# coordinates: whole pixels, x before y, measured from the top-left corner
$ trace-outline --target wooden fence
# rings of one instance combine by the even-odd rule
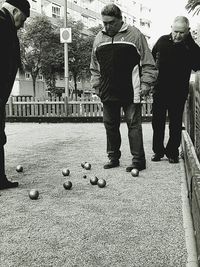
[[[69,101],[65,98],[51,98],[42,100],[31,97],[10,97],[7,103],[6,108],[6,112],[7,118],[11,117],[17,118],[21,117],[25,118],[36,117],[52,117],[56,118],[63,117],[103,117],[103,106],[100,101],[84,100],[73,101]],[[151,117],[151,113],[152,101],[142,103],[142,117]]]

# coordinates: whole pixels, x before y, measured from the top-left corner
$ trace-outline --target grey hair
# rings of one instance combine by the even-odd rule
[[[185,23],[186,27],[189,28],[189,21],[187,17],[183,16],[177,16],[174,20],[174,24],[176,22],[180,22]]]
[[[122,13],[120,9],[117,5],[113,4],[109,4],[107,5],[102,9],[101,14],[103,16],[110,16],[120,19],[122,19]]]

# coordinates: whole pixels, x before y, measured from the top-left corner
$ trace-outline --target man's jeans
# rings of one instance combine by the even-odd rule
[[[123,104],[116,102],[103,103],[103,120],[106,131],[107,139],[107,150],[108,156],[110,160],[119,160],[121,153],[120,149],[121,143],[121,137],[119,127],[120,129],[120,116],[121,106],[123,109],[128,128],[128,134],[130,149],[131,153],[133,157],[132,162],[145,162],[145,156],[143,144],[142,128],[141,121],[141,104],[130,103],[128,104]]]

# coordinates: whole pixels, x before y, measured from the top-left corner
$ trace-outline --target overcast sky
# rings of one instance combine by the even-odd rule
[[[152,41],[158,39],[161,35],[170,33],[171,29],[171,25],[175,17],[179,15],[183,15],[187,17],[190,21],[191,25],[191,28],[195,26],[197,22],[199,19],[199,24],[200,22],[200,16],[197,21],[197,16],[192,16],[192,12],[190,15],[185,9],[185,6],[187,2],[187,0],[164,0],[166,1],[160,0],[151,0],[152,12]]]

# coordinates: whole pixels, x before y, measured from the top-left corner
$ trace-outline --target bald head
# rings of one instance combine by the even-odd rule
[[[172,26],[172,38],[174,42],[174,43],[178,43],[182,41],[186,38],[189,33],[190,28],[189,25],[189,21],[186,17],[182,16],[179,16],[175,18],[173,23]]]

